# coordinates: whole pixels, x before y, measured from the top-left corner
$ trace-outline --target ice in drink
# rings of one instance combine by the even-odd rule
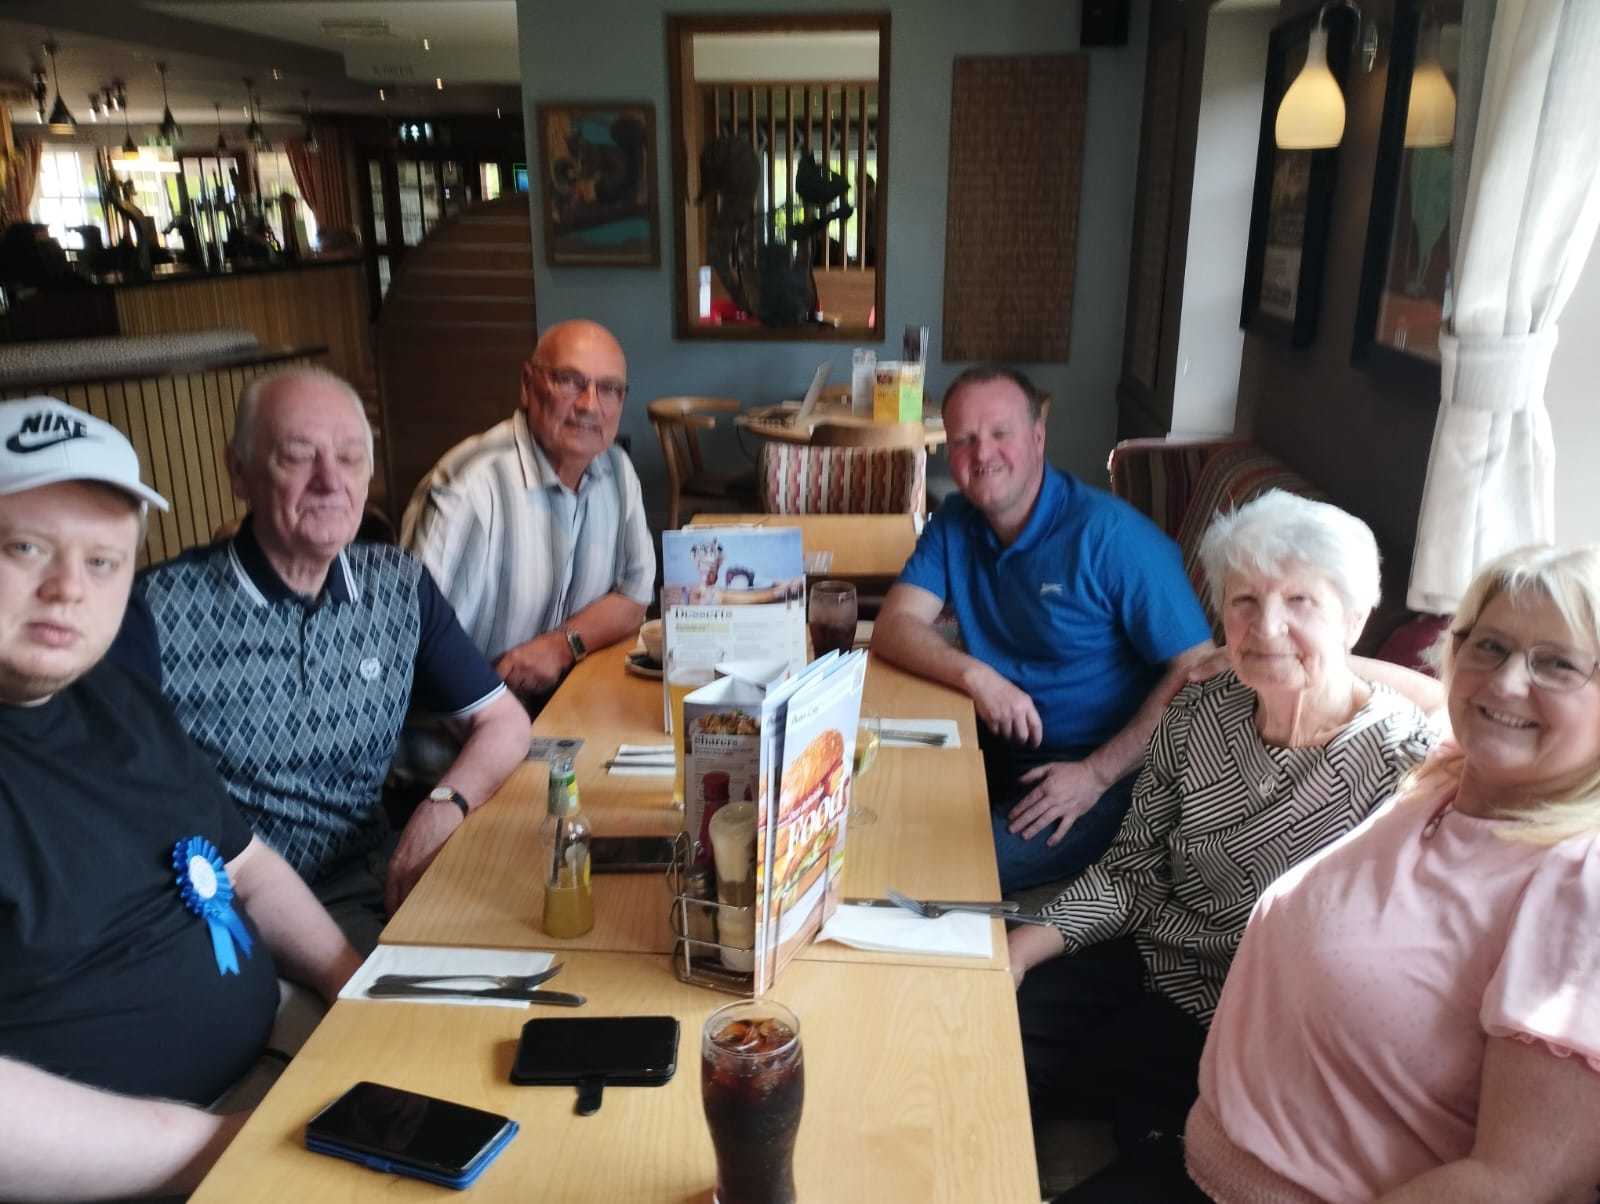
[[[733,1003],[713,1013],[706,1022],[702,1042],[702,1096],[717,1161],[716,1204],[794,1204],[796,1197],[792,1159],[804,1100],[803,1050],[799,1037],[799,1022],[788,1009],[770,1000]]]

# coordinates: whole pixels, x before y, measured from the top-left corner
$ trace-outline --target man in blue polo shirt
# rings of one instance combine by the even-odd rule
[[[528,720],[522,707],[467,637],[428,571],[395,545],[356,541],[372,467],[372,436],[359,397],[341,379],[320,370],[294,369],[254,381],[242,395],[227,461],[235,490],[250,510],[237,535],[191,551],[141,574],[114,656],[156,680],[191,738],[212,758],[230,794],[257,833],[299,872],[359,950],[371,950],[384,923],[470,811],[487,799],[527,754]],[[392,839],[380,796],[408,710],[413,704],[450,722],[460,736],[459,750],[397,837]]]
[[[1134,778],[1160,714],[1193,665],[1211,651],[1210,628],[1185,576],[1177,546],[1133,507],[1048,466],[1039,393],[1022,373],[987,365],[962,372],[946,393],[943,409],[952,474],[959,489],[932,518],[875,623],[872,651],[893,663],[969,694],[979,717],[1002,890],[1009,891],[1072,877],[1103,854],[1128,807]],[[934,623],[946,604],[953,610],[966,651],[951,647]]]

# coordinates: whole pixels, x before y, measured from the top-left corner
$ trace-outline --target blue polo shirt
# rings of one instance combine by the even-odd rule
[[[1210,637],[1212,632],[1184,571],[1178,547],[1155,524],[1127,503],[1046,465],[1040,494],[1024,529],[1010,547],[1002,547],[987,518],[959,493],[950,496],[927,526],[898,580],[938,596],[953,609],[966,649],[1030,695],[1043,722],[1045,750],[1076,756],[1087,755],[1126,725],[1175,656]]]

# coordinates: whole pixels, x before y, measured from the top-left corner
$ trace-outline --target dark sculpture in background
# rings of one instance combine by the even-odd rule
[[[707,259],[735,305],[767,327],[789,327],[817,322],[818,299],[813,269],[814,245],[833,221],[845,222],[854,210],[847,198],[849,183],[841,174],[820,166],[808,149],[796,166],[795,191],[801,202],[801,221],[791,221],[792,207],[759,210],[757,206],[761,167],[756,151],[747,138],[724,132],[706,146],[700,157],[700,190],[695,203],[703,206],[710,196],[714,207],[707,244]]]

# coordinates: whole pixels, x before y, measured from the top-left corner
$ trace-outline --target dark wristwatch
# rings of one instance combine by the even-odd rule
[[[427,797],[428,801],[450,802],[459,808],[464,819],[470,813],[470,806],[467,800],[459,791],[452,787],[441,785],[433,789]]]
[[[574,628],[566,626],[563,630],[570,652],[571,651],[575,664],[582,661],[587,655],[588,651],[582,638]]]

